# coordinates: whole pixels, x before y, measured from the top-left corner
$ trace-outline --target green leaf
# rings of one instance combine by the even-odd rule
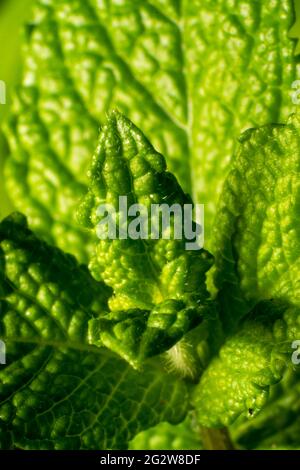
[[[4,164],[5,158],[7,154],[7,146],[2,134],[0,130],[0,189],[0,202],[1,200],[0,207],[0,219],[1,219],[10,213],[13,209],[11,201],[9,199],[5,190],[4,177]]]
[[[300,1],[298,0],[294,0],[295,14],[296,19],[289,33],[289,36],[297,40],[297,45],[295,49],[295,55],[298,55],[300,52],[300,45],[299,41],[300,37]]]
[[[98,132],[99,123],[103,123],[108,110],[117,108],[142,128],[155,147],[166,156],[170,170],[177,176],[184,190],[193,195],[194,201],[206,204],[206,243],[210,244],[210,232],[215,206],[240,130],[268,122],[277,122],[286,118],[292,109],[290,87],[297,74],[293,53],[294,43],[287,35],[294,18],[292,0],[257,1],[195,0],[162,0],[142,1],[138,0],[101,2],[94,0],[37,0],[34,16],[25,29],[24,70],[13,113],[10,142],[12,154],[7,173],[8,191],[13,193],[16,206],[27,214],[31,225],[39,234],[85,261],[90,257],[90,243],[74,222],[74,210],[79,194],[84,192],[86,167]]]
[[[194,421],[193,416],[188,415],[186,419],[181,423],[177,425],[172,425],[168,423],[161,423],[154,427],[140,433],[130,442],[130,449],[135,450],[198,450],[202,449],[202,445],[200,437],[200,431]]]
[[[2,49],[1,53],[0,74],[0,80],[5,82],[6,96],[6,104],[2,104],[2,99],[0,106],[0,127],[9,113],[11,101],[11,95],[17,82],[20,78],[21,59],[20,54],[21,31],[24,23],[30,17],[32,4],[34,0],[15,0],[13,1],[2,1],[0,5],[0,43],[5,45]],[[4,166],[8,151],[7,147],[0,128],[0,219],[9,214],[13,209],[12,204],[5,189]]]
[[[208,309],[208,294],[205,283],[205,275],[212,263],[212,257],[204,250],[187,250],[183,230],[181,232],[182,239],[174,239],[174,230],[175,216],[170,215],[171,227],[170,239],[164,239],[161,227],[157,239],[150,239],[123,237],[99,239],[95,254],[90,264],[90,268],[95,278],[103,281],[114,289],[114,295],[109,303],[112,313],[104,318],[91,321],[90,338],[91,342],[98,345],[102,343],[124,357],[135,366],[146,358],[167,350],[192,328],[199,324]],[[184,205],[190,203],[189,198],[184,194],[175,178],[165,170],[165,162],[161,154],[157,153],[141,132],[126,118],[115,111],[109,117],[107,123],[103,128],[89,174],[90,182],[89,190],[79,207],[78,216],[83,225],[90,228],[97,234],[101,223],[106,221],[106,213],[100,216],[99,205],[111,205],[116,212],[117,233],[124,229],[124,217],[129,225],[134,218],[125,213],[119,203],[119,197],[126,197],[128,209],[132,204],[143,204],[148,216],[146,228],[150,236],[152,204],[166,204],[168,208],[176,204],[182,209]]]
[[[1,293],[0,316],[0,336],[6,347],[6,365],[0,365],[0,438],[1,448],[41,449],[124,449],[135,434],[162,421],[179,422],[184,418],[188,404],[188,390],[185,384],[164,373],[158,362],[151,364],[142,375],[135,372],[128,365],[105,350],[90,346],[87,340],[89,319],[97,315],[106,308],[107,288],[93,280],[86,269],[78,266],[74,258],[42,242],[27,229],[25,218],[18,213],[0,223],[0,287]]]
[[[299,366],[294,369],[289,371],[282,382],[275,386],[271,398],[266,406],[255,420],[251,421],[247,421],[237,422],[232,429],[232,433],[235,439],[242,448],[252,449],[256,448],[263,449],[299,449],[300,429],[299,417],[300,407],[299,395],[300,391],[299,370]]]
[[[200,381],[193,394],[194,405],[196,409],[199,423],[206,427],[221,427],[231,425],[241,414],[252,420],[267,402],[270,386],[280,381],[286,368],[290,366],[292,369],[292,342],[300,338],[299,309],[294,307],[287,308],[283,304],[270,301],[266,301],[257,305],[238,328],[237,332],[228,338],[220,350],[219,354],[210,364],[203,374]]]
[[[299,306],[300,270],[300,236],[299,227],[300,205],[300,117],[294,114],[285,125],[268,125],[256,130],[250,130],[243,134],[240,140],[241,143],[224,187],[217,215],[218,224],[214,232],[214,243],[217,272],[216,283],[219,290],[219,299],[222,310],[223,323],[229,331],[237,320],[259,300],[276,298]]]
[[[174,346],[188,331],[198,325],[201,320],[198,312],[205,309],[186,308],[179,302],[173,300],[169,300],[162,303],[151,311],[144,311],[139,309],[113,312],[103,318],[89,320],[89,342],[98,346],[105,346],[120,355],[130,363],[133,367],[138,368],[148,358],[162,353]]]
[[[1,112],[0,115],[0,123],[1,125],[9,110],[10,100],[10,96],[16,83],[20,79],[21,65],[21,57],[20,53],[21,45],[21,32],[25,22],[32,16],[32,6],[35,0],[20,0],[10,1],[6,0],[4,3],[2,0],[0,7],[1,11],[0,20],[0,42],[6,46],[2,49],[0,69],[0,80],[4,81],[6,85],[6,94],[7,101],[6,105],[0,105]]]

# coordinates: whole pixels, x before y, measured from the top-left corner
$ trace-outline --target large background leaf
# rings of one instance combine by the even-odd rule
[[[35,0],[6,0],[0,3],[0,43],[6,46],[1,49],[0,79],[6,83],[7,105],[0,105],[0,126],[8,115],[11,102],[10,99],[14,86],[20,77],[21,67],[22,62],[20,52],[21,44],[21,29],[25,20],[30,16],[31,12],[30,7]],[[4,173],[4,162],[8,152],[6,142],[0,130],[0,218],[8,214],[12,209],[12,205],[11,200],[5,189]]]
[[[72,252],[85,262],[87,254],[80,245],[89,246],[88,240],[74,222],[74,202],[84,190],[86,169],[99,127],[109,108],[117,107],[142,129],[157,149],[166,155],[169,167],[178,177],[184,189],[193,195],[195,200],[206,204],[206,242],[210,245],[210,231],[215,205],[237,137],[243,129],[254,125],[283,120],[292,109],[290,88],[297,72],[293,52],[293,41],[287,36],[294,19],[292,0],[228,2],[224,0],[178,1],[170,0],[110,2],[63,0],[37,0],[34,15],[26,30],[23,56],[25,67],[12,121],[10,170],[7,176],[9,191],[14,191],[14,203],[28,215],[31,225],[49,240]]]

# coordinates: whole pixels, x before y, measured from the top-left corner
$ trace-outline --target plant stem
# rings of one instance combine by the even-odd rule
[[[201,433],[203,444],[203,448],[206,450],[233,450],[234,446],[232,442],[227,428],[217,429],[210,428],[206,428],[202,427],[201,429]]]

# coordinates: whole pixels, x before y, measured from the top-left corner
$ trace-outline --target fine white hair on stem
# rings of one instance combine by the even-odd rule
[[[165,353],[165,361],[167,369],[171,372],[178,373],[181,377],[185,377],[195,379],[197,375],[198,370],[197,363],[194,350],[191,344],[186,340],[182,339],[170,349]]]

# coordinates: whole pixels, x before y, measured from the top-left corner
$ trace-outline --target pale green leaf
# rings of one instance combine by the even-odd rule
[[[127,207],[137,204],[142,204],[147,212],[147,239],[142,238],[133,239],[129,236],[113,239],[109,236],[97,241],[95,254],[90,264],[90,268],[95,278],[103,281],[113,289],[114,294],[109,303],[112,313],[104,318],[91,322],[90,339],[93,344],[104,344],[120,354],[135,366],[145,358],[162,352],[170,348],[187,332],[201,322],[208,309],[209,304],[205,281],[205,274],[212,264],[212,258],[204,249],[189,250],[184,237],[183,222],[183,206],[191,202],[183,192],[174,176],[166,171],[164,158],[157,152],[138,129],[126,118],[115,111],[110,116],[102,131],[89,173],[89,190],[79,208],[78,217],[82,224],[97,234],[100,222],[106,222],[107,216],[99,213],[99,206],[110,204],[116,213],[117,232],[122,229],[124,216],[128,225],[134,220],[120,206],[119,197],[126,197]],[[170,217],[171,232],[170,239],[164,239],[161,230],[157,239],[151,239],[151,210],[154,204],[164,204],[171,208],[176,203],[181,210],[182,230],[178,239],[174,239],[174,225],[179,223],[173,214]]]
[[[206,243],[210,246],[210,232],[215,206],[238,136],[243,129],[267,122],[279,122],[292,111],[291,84],[297,77],[297,66],[293,54],[294,42],[287,36],[294,19],[292,0],[230,0],[151,0],[112,0],[105,2],[94,0],[37,0],[33,18],[26,28],[24,36],[24,70],[13,113],[10,141],[12,154],[7,173],[8,191],[14,193],[14,202],[29,218],[31,226],[43,236],[86,261],[90,254],[90,243],[74,221],[74,206],[86,183],[86,170],[100,124],[104,122],[108,110],[116,107],[142,129],[158,151],[166,156],[169,168],[178,178],[184,190],[193,195],[194,201],[206,204]]]

